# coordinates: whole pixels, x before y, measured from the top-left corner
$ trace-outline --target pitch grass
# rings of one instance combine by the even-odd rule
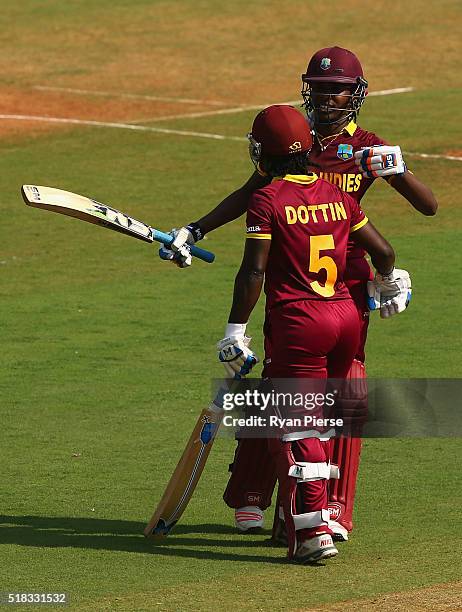
[[[250,169],[244,144],[82,128],[25,138],[25,133],[1,142],[0,204],[2,208],[0,406],[2,442],[0,476],[0,590],[70,591],[72,609],[169,610],[239,609],[286,610],[452,581],[460,575],[460,513],[457,439],[365,441],[359,485],[355,535],[335,560],[316,569],[287,565],[284,550],[266,546],[267,534],[245,538],[234,533],[231,512],[220,502],[234,445],[224,438],[217,441],[202,480],[182,522],[169,539],[154,547],[140,535],[165,486],[201,408],[209,401],[209,379],[222,374],[213,349],[228,313],[234,274],[241,257],[242,220],[212,234],[204,245],[218,253],[213,267],[198,262],[186,273],[160,263],[151,247],[101,229],[23,206],[19,196],[20,183],[50,184],[91,195],[164,229],[197,217],[246,178]],[[4,42],[11,50],[3,81],[12,87],[25,88],[47,78],[59,85],[114,89],[117,77],[120,89],[156,93],[167,83],[164,95],[237,96],[233,101],[295,98],[298,94],[298,75],[306,57],[306,32],[295,33],[289,12],[266,24],[264,34],[255,37],[240,3],[228,3],[226,19],[209,3],[143,3],[61,3],[23,3],[2,13]],[[397,248],[399,264],[411,271],[415,288],[412,308],[393,322],[372,321],[368,351],[368,369],[371,375],[460,377],[458,330],[460,326],[460,229],[458,197],[461,174],[458,162],[409,158],[411,168],[432,186],[442,206],[436,218],[423,219],[385,185],[374,185],[365,202],[366,211]],[[454,35],[455,2],[437,3],[446,16],[437,18],[414,1],[386,24],[374,4],[360,3],[370,29],[359,38],[344,33],[353,13],[320,16],[320,33],[309,52],[335,38],[365,56],[372,89],[413,84],[417,92],[391,98],[370,98],[361,116],[363,125],[412,152],[443,153],[457,149],[453,136],[461,92],[454,90],[454,52],[442,52]],[[168,123],[168,127],[242,135],[248,130],[253,113]],[[250,327],[257,351],[261,354],[261,307],[257,308]],[[218,26],[223,37],[213,38],[211,52],[204,55],[202,32]],[[265,21],[269,4],[254,3],[251,15]],[[370,42],[393,51],[372,62]],[[411,43],[444,29],[445,37],[432,35],[431,50]],[[48,39],[31,35],[50,26],[50,15],[57,30]],[[171,33],[182,17],[182,37]],[[168,15],[162,23],[151,18]]]

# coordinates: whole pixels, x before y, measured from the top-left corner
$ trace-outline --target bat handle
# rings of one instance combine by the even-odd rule
[[[212,263],[215,259],[215,255],[211,252],[201,248],[194,245],[189,245],[190,250],[192,255],[208,263]],[[166,246],[170,246],[173,240],[171,235],[152,228],[151,227],[153,239],[164,244]]]

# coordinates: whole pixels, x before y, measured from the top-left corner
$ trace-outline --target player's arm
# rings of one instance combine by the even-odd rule
[[[263,239],[247,238],[243,259],[235,280],[232,306],[225,332],[225,337],[217,345],[219,359],[223,364],[228,376],[238,378],[247,375],[258,361],[257,357],[249,347],[251,338],[246,336],[247,323],[260,295],[262,287],[271,243],[271,239]]]
[[[375,145],[355,152],[355,163],[361,170],[363,176],[369,178],[382,177],[419,212],[427,216],[435,215],[438,207],[436,199],[431,190],[407,169],[401,150],[399,146]]]
[[[354,242],[364,249],[370,255],[373,266],[380,274],[385,275],[389,274],[393,269],[395,261],[395,254],[393,248],[388,242],[373,225],[369,220],[367,223],[358,229],[352,231],[350,235]]]
[[[229,195],[212,210],[194,223],[200,227],[202,236],[238,218],[246,212],[250,197],[254,191],[263,187],[270,183],[271,179],[265,176],[261,176],[256,170],[244,185]]]
[[[231,323],[247,323],[250,317],[252,311],[259,298],[262,287],[271,243],[271,239],[257,239],[247,238],[245,245],[245,249],[243,259],[235,280],[234,289],[233,300],[228,322]]]
[[[406,270],[394,268],[395,256],[393,248],[371,223],[367,222],[351,234],[352,239],[360,246],[368,252],[376,271],[374,280],[368,282],[367,288],[369,296],[368,300],[369,310],[379,309],[382,318],[386,318],[404,311],[407,307],[411,298],[412,290],[410,276]]]
[[[387,182],[414,207],[419,212],[427,216],[431,216],[435,215],[438,207],[437,201],[432,191],[411,172],[407,170],[403,173],[390,176]]]
[[[271,199],[263,190],[254,193],[250,199],[247,214],[247,236],[242,263],[235,279],[232,307],[230,313],[225,331],[225,337],[217,344],[219,360],[223,363],[228,376],[239,378],[246,375],[259,360],[249,347],[250,338],[246,336],[247,323],[251,313],[260,296],[270,251],[274,210]]]
[[[382,318],[387,318],[406,309],[410,301],[412,289],[409,275],[406,270],[394,268],[395,256],[393,248],[367,218],[356,200],[347,194],[342,194],[350,210],[350,236],[357,244],[368,252],[376,271],[374,280],[367,283],[369,310],[379,309]]]
[[[197,221],[179,229],[174,228],[170,233],[174,238],[170,247],[163,247],[158,251],[161,259],[173,261],[177,266],[182,268],[190,266],[192,262],[189,251],[191,246],[203,238],[205,234],[240,217],[247,211],[249,201],[253,192],[268,184],[272,180],[268,177],[261,176],[258,172],[254,172],[245,184],[229,195],[212,210]]]

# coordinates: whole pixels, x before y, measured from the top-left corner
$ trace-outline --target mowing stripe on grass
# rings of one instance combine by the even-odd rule
[[[420,153],[414,152],[409,152],[403,151],[404,154],[410,156],[425,158],[436,159],[442,159],[456,161],[462,161],[462,157],[456,156],[447,155],[433,154]]]
[[[187,113],[172,115],[166,115],[150,119],[141,119],[128,122],[133,124],[140,123],[145,123],[190,118],[198,118],[210,116],[230,114],[245,112],[253,110],[259,110],[271,105],[276,104],[302,105],[303,101],[299,99],[295,100],[280,102],[263,103],[256,105],[241,105],[234,107],[223,109],[191,113]],[[410,92],[415,89],[411,87],[399,88],[375,91],[368,94],[370,96],[382,96]]]
[[[119,92],[112,92],[71,88],[52,86],[42,86],[38,85],[33,87],[33,89],[43,91],[53,91],[69,93],[74,93],[78,95],[88,95],[108,97],[124,98],[176,103],[202,105],[223,106],[227,104],[226,102],[211,100],[200,100],[194,99],[157,96]]]
[[[0,114],[0,119],[6,120],[69,124],[122,129],[177,135],[204,138],[218,140],[226,140],[242,142],[247,142],[247,138],[227,135],[200,132],[185,130],[179,130],[140,125],[128,123],[104,122],[93,120],[87,120],[72,118],[63,118],[39,116]],[[443,159],[453,161],[462,161],[462,157],[446,155],[403,151],[406,156],[436,159]]]
[[[265,103],[256,105],[240,106],[217,110],[211,111],[204,111],[200,112],[171,115],[164,115],[159,117],[147,119],[142,119],[130,121],[131,124],[158,122],[172,120],[194,118],[200,118],[204,117],[239,113],[254,110],[259,110],[264,108],[273,104],[281,104],[302,105],[303,101],[299,100],[289,101],[273,103]]]
[[[126,129],[134,131],[140,131],[188,136],[213,139],[218,140],[223,140],[248,141],[243,137],[226,136],[224,135],[182,130],[175,130],[164,128],[160,128],[149,126],[144,126],[124,123],[110,122],[104,122],[93,120],[85,120],[73,118],[64,118],[41,116],[20,115],[4,114],[0,114],[0,119],[36,122],[55,123],[80,125]]]
[[[43,86],[39,85],[32,88],[42,91],[54,91],[77,94],[78,95],[91,95],[109,97],[146,100],[200,105],[223,106],[227,103],[213,100],[203,100],[145,95],[139,94],[112,92],[53,86]],[[241,105],[229,108],[191,113],[187,113],[171,115],[166,115],[150,119],[141,119],[128,122],[134,124],[188,118],[199,118],[209,116],[239,113],[254,110],[258,110],[275,103],[274,102],[255,105]],[[406,87],[404,88],[398,88],[374,91],[367,94],[370,96],[380,96],[397,94],[413,91],[413,87]],[[299,99],[277,103],[280,104],[302,105],[302,101]]]

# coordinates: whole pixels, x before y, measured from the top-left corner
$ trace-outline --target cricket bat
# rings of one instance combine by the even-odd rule
[[[21,189],[22,197],[27,205],[73,217],[116,231],[149,243],[157,241],[169,247],[174,238],[168,234],[160,231],[117,210],[88,197],[51,187],[32,185],[23,185]],[[191,244],[190,249],[192,255],[208,263],[212,263],[215,258],[215,254]]]
[[[157,538],[167,535],[183,514],[201,476],[218,429],[223,417],[222,402],[218,399],[222,396],[220,391],[215,399],[208,408],[202,411],[181,457],[160,501],[144,531],[144,535],[149,538]]]

